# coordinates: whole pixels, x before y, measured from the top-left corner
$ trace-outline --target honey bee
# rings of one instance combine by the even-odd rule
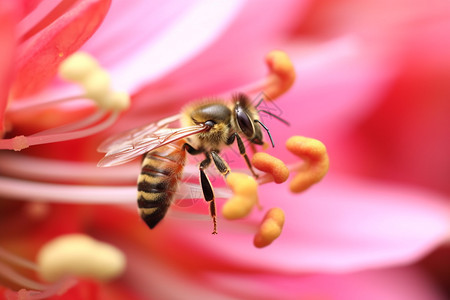
[[[193,155],[203,154],[205,158],[199,163],[200,181],[204,198],[209,204],[209,208],[213,223],[213,234],[217,234],[216,210],[214,193],[213,188],[205,170],[212,162],[220,173],[225,177],[230,171],[228,164],[220,155],[220,151],[225,147],[237,142],[238,148],[253,176],[258,177],[253,169],[241,137],[242,134],[251,144],[262,145],[263,141],[262,128],[266,130],[273,146],[273,141],[268,129],[259,119],[259,112],[264,112],[287,124],[287,122],[265,110],[257,110],[257,106],[252,105],[247,95],[240,93],[233,96],[231,104],[221,100],[207,100],[196,102],[185,107],[180,114],[159,121],[145,126],[133,129],[109,138],[100,145],[97,151],[107,153],[98,164],[99,167],[108,167],[122,164],[132,160],[138,156],[145,155],[142,162],[141,172],[138,178],[138,197],[137,202],[140,215],[147,225],[152,229],[164,218],[176,193],[186,160],[186,153]],[[169,126],[177,121],[181,122],[181,128],[170,128]]]

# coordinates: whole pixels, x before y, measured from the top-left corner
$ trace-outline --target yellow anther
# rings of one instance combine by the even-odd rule
[[[98,106],[106,110],[113,110],[120,111],[129,107],[130,99],[129,94],[112,90],[111,85],[111,79],[109,73],[101,67],[95,59],[87,53],[82,52],[78,52],[65,59],[59,68],[59,74],[64,79],[77,83],[82,86],[85,91],[84,96],[95,101]]]
[[[92,278],[100,280],[110,280],[122,274],[125,268],[126,261],[123,253],[118,249],[113,246],[106,243],[97,241],[90,237],[80,234],[71,234],[56,238],[43,246],[38,255],[37,260],[40,276],[45,280],[51,282],[56,281],[62,277],[71,275]]]
[[[100,69],[98,62],[90,55],[84,52],[76,52],[70,56],[61,63],[59,67],[59,74],[63,79],[74,82],[81,82],[91,73],[95,71]]]
[[[120,111],[124,110],[128,108],[130,104],[130,97],[128,93],[124,92],[110,92],[110,93],[101,98],[97,99],[97,102],[98,106],[106,110],[113,110]]]
[[[111,80],[109,75],[105,70],[99,69],[92,72],[85,77],[80,83],[84,87],[85,91],[85,96],[96,101],[97,102],[101,102],[101,99],[111,92]]]
[[[271,208],[266,214],[263,219],[259,228],[259,229],[254,238],[254,246],[260,248],[265,247],[269,245],[276,239],[280,236],[285,220],[285,215],[283,210],[279,208]]]
[[[289,175],[289,170],[286,166],[281,160],[266,153],[262,152],[257,152],[259,153],[254,154],[252,158],[252,163],[254,167],[264,172],[271,174],[275,183],[283,183],[288,179]]]
[[[242,218],[248,215],[251,211],[254,206],[258,204],[258,200],[257,189],[258,185],[253,177],[245,174],[239,173],[231,173],[226,177],[226,181],[232,190],[234,194],[224,205],[222,209],[222,213],[225,218],[230,219],[237,219]]]
[[[320,181],[326,174],[329,168],[329,158],[323,143],[317,140],[299,136],[293,136],[286,143],[287,149],[305,161],[298,169],[298,172],[290,183],[290,188],[292,192],[297,193],[304,191],[312,185]]]
[[[296,76],[293,64],[289,57],[285,52],[281,51],[271,51],[266,57],[266,63],[270,69],[270,73],[267,86],[264,91],[268,95],[269,99],[275,99],[288,90],[293,84]]]

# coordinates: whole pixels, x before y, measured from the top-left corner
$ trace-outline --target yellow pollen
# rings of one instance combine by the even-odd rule
[[[285,52],[276,50],[269,53],[266,57],[266,63],[270,69],[269,83],[264,91],[269,97],[269,99],[275,99],[287,91],[293,84],[296,76],[295,72],[294,67],[288,55]]]
[[[20,135],[21,136],[17,136],[12,139],[12,147],[14,151],[21,151],[21,150],[29,147],[31,145],[29,145],[27,137]]]
[[[120,111],[129,107],[130,97],[128,93],[124,92],[114,91],[111,87],[111,79],[109,73],[101,67],[93,57],[86,53],[80,52],[76,52],[62,62],[59,68],[59,73],[62,78],[69,81],[74,82],[82,86],[85,92],[85,97],[94,100],[99,107],[106,110],[111,110]]]
[[[80,83],[85,88],[86,97],[90,98],[94,100],[101,99],[110,92],[111,88],[111,80],[109,74],[105,70],[99,69],[90,73],[86,76],[84,78]]]
[[[257,189],[258,185],[255,179],[251,176],[245,174],[232,172],[226,177],[226,181],[232,190],[234,194],[224,205],[222,209],[222,213],[225,218],[230,219],[239,219],[244,217],[248,215],[251,211],[254,206],[258,204],[258,200]]]
[[[303,159],[304,163],[298,168],[298,172],[290,183],[290,190],[295,193],[298,193],[304,191],[312,185],[320,181],[326,174],[329,168],[329,158],[325,147],[323,143],[317,140],[299,136],[293,136],[286,142],[286,146],[289,151]]]
[[[114,91],[109,94],[107,98],[108,98],[108,102],[107,100],[106,103],[102,104],[102,107],[104,107],[107,109],[112,110],[116,110],[120,111],[124,110],[128,108],[130,104],[130,96],[127,92]]]
[[[58,280],[65,276],[76,276],[93,278],[99,280],[110,280],[122,274],[125,268],[126,262],[124,254],[118,249],[111,245],[101,242],[82,234],[70,234],[58,237],[44,245],[38,254],[37,259],[40,275],[45,281],[53,282]]]
[[[279,208],[271,208],[266,214],[263,219],[259,228],[259,229],[254,238],[254,243],[255,247],[260,248],[265,247],[269,245],[276,239],[280,236],[285,220],[285,215],[283,210]]]
[[[97,61],[93,57],[86,53],[82,52],[76,52],[67,58],[60,64],[59,69],[59,75],[64,79],[68,81],[75,82],[81,82],[85,80],[86,76],[93,72],[97,70],[101,70],[101,68]]]
[[[253,155],[252,159],[252,163],[254,167],[264,172],[271,174],[275,183],[282,183],[286,181],[289,176],[289,170],[286,166],[281,160],[266,153],[262,152],[258,152]]]

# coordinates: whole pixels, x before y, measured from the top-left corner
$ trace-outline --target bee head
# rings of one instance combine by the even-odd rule
[[[259,145],[263,145],[263,138],[261,128],[255,125],[257,123],[263,124],[257,119],[257,114],[256,110],[252,107],[248,98],[245,94],[239,94],[235,96],[234,118],[239,129],[247,138],[251,142]]]

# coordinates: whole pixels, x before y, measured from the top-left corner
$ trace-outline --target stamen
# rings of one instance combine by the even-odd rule
[[[260,248],[265,247],[271,244],[274,240],[280,236],[284,223],[285,219],[285,215],[283,210],[279,208],[271,208],[266,214],[262,221],[258,231],[254,238],[254,246]]]
[[[253,99],[257,96],[261,96],[261,91],[263,91],[263,97],[266,100],[274,100],[286,92],[294,83],[296,75],[292,62],[286,53],[282,51],[272,51],[266,55],[265,61],[269,69],[269,73],[265,78],[241,87],[236,91],[243,92]],[[227,97],[235,92],[227,92],[222,96]]]
[[[262,152],[258,152],[253,155],[252,159],[252,163],[254,167],[264,172],[269,173],[263,175],[258,178],[258,184],[262,184],[268,182],[274,181],[274,182],[279,184],[284,182],[288,179],[289,175],[289,170],[286,166],[283,161],[266,153]]]
[[[107,204],[111,205],[116,204],[130,204],[135,205],[136,199],[136,184],[126,186],[114,185],[80,185],[58,184],[23,180],[0,176],[0,188],[3,197],[13,200],[17,199],[20,200],[26,199],[30,201],[41,202],[89,204]],[[176,195],[176,200],[185,199],[198,199],[202,197],[202,189],[200,185],[186,182],[181,182]],[[228,188],[216,187],[215,192],[216,198],[226,198],[230,197],[230,192]],[[72,178],[82,178],[82,173]],[[113,177],[112,183],[117,182],[117,177]],[[32,196],[28,191],[33,190]],[[70,178],[70,176],[65,178],[61,175],[62,179]],[[32,176],[35,176],[39,173],[36,173]]]
[[[286,92],[294,83],[296,75],[292,62],[286,53],[282,51],[273,51],[266,55],[265,61],[269,69],[269,73],[267,77],[261,80],[240,88],[240,92],[244,92],[252,98],[255,97],[263,92],[265,100],[274,100]]]
[[[9,280],[10,281],[20,285],[24,287],[36,290],[44,290],[48,287],[45,285],[25,277],[15,271],[10,267],[0,262],[0,276]]]
[[[64,60],[60,65],[58,71],[59,75],[64,79],[68,81],[77,82],[83,82],[86,77],[97,70],[101,70],[101,68],[97,61],[90,55],[84,52],[76,52]]]
[[[81,85],[85,91],[85,97],[89,98],[95,101],[98,106],[106,110],[120,111],[129,107],[129,95],[124,92],[113,91],[111,88],[111,80],[108,72],[100,67],[96,60],[88,54],[83,52],[76,52],[67,58],[59,67],[59,75],[64,79]]]
[[[102,102],[102,98],[110,92],[111,88],[111,79],[109,75],[106,71],[99,69],[94,71],[90,73],[79,82],[83,87],[85,91],[85,97],[92,99],[97,102]]]
[[[28,136],[17,136],[12,139],[0,139],[0,149],[5,149],[19,151],[28,147],[34,145],[58,142],[80,138],[95,134],[107,128],[115,122],[120,112],[129,106],[130,98],[127,93],[112,90],[110,84],[110,78],[108,73],[102,69],[94,58],[85,53],[77,52],[62,62],[59,68],[59,73],[62,78],[78,83],[84,88],[85,92],[82,97],[94,100],[97,105],[101,110],[89,117],[70,124],[47,130]],[[78,97],[68,97],[63,99],[33,103],[28,106],[24,105],[16,107],[12,106],[12,112],[28,111],[31,107],[44,109],[50,105],[57,105],[63,102],[78,100]],[[104,119],[95,126],[96,121]],[[112,111],[106,119],[105,116],[111,111]]]
[[[329,168],[329,158],[326,151],[326,148],[323,143],[317,140],[299,136],[293,136],[286,143],[287,149],[305,161],[301,163],[294,165],[291,170],[295,170],[298,172],[290,183],[290,190],[295,193],[301,192],[307,189],[312,185],[320,181],[326,174]]]
[[[12,282],[13,282],[27,288],[38,290],[46,290],[47,286],[31,279],[27,278],[22,275],[18,273],[12,268],[5,264],[0,261],[0,277],[7,279]],[[15,265],[32,270],[37,271],[39,267],[34,263],[16,255],[0,247],[0,259],[13,265]]]
[[[40,276],[51,283],[68,275],[72,275],[92,278],[100,280],[110,280],[117,277],[122,274],[125,268],[125,256],[120,250],[113,246],[106,243],[95,240],[93,238],[80,234],[72,234],[59,237],[51,241],[42,247],[37,257],[37,261],[40,268]]]
[[[271,51],[266,57],[266,62],[269,67],[270,71],[270,75],[268,79],[267,85],[264,91],[269,97],[268,100],[277,98],[281,95],[285,93],[293,84],[296,76],[294,68],[292,63],[290,59],[286,53],[282,51]]]
[[[226,178],[227,183],[233,191],[234,196],[229,199],[224,205],[222,209],[222,213],[225,218],[230,219],[238,219],[247,216],[255,205],[258,205],[258,200],[257,189],[258,185],[255,179],[251,176],[245,174],[232,172]]]
[[[2,279],[6,279],[19,285],[24,288],[16,292],[9,290],[5,291],[4,296],[8,299],[47,299],[53,296],[62,294],[77,283],[74,279],[66,278],[50,285],[41,283],[23,276],[7,265],[1,262],[0,263],[0,276]],[[18,256],[0,247],[0,259],[9,263],[15,265],[35,271],[39,271],[39,266],[33,262]],[[25,290],[30,289],[32,290]]]
[[[10,150],[19,151],[33,145],[37,145],[64,141],[76,139],[92,135],[101,131],[107,128],[113,124],[118,117],[119,113],[114,111],[107,119],[101,123],[95,126],[88,128],[72,132],[55,134],[45,135],[36,134],[29,136],[17,136],[13,138],[9,139],[0,139],[0,149],[5,149]]]

